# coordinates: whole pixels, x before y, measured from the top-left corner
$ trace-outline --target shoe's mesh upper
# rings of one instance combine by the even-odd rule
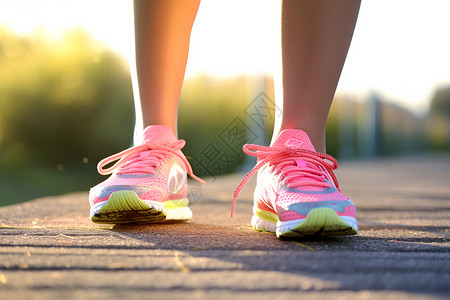
[[[333,193],[327,194],[311,194],[295,193],[283,191],[280,191],[277,199],[276,203],[278,207],[285,207],[292,203],[309,202],[327,201],[329,200],[344,201],[350,199],[340,192],[337,191]]]
[[[258,163],[253,170],[249,173],[235,192],[235,199],[247,180],[259,169],[258,182],[255,191],[255,206],[266,211],[269,207],[273,213],[278,213],[282,221],[304,218],[297,211],[289,211],[290,204],[317,202],[318,207],[321,201],[346,201],[350,199],[340,192],[337,180],[332,170],[338,167],[337,161],[331,156],[316,152],[308,136],[304,131],[294,129],[282,131],[271,147],[266,147],[255,145],[245,145],[244,150],[247,154],[258,157]],[[355,209],[351,202],[344,212],[339,212],[338,215],[355,217]]]
[[[203,182],[192,174],[192,169],[180,149],[184,144],[184,140],[177,140],[169,127],[161,125],[148,126],[143,133],[143,144],[128,149],[103,160],[99,164],[99,173],[106,174],[109,172],[113,172],[109,178],[91,189],[89,199],[91,205],[108,200],[110,194],[115,191],[124,190],[134,190],[140,198],[144,200],[161,201],[172,199],[175,197],[186,198],[187,189],[186,173]],[[175,195],[169,194],[168,187],[168,179],[169,169],[176,164],[182,169],[174,175],[176,177],[183,176],[185,180],[178,179],[176,184],[172,182],[172,186],[176,186]],[[118,160],[114,166],[104,170],[103,166]]]

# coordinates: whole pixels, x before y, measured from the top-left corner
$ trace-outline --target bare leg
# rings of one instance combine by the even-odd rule
[[[174,133],[177,134],[177,121],[179,97],[184,77],[189,47],[191,29],[201,0],[135,0],[135,29],[136,51],[136,64],[140,101],[140,105],[137,105],[136,114],[142,113],[144,127],[157,124],[170,126]],[[140,106],[142,111],[138,111]]]
[[[352,37],[359,10],[360,0],[317,0],[313,1],[303,0],[282,0],[282,76],[281,80],[282,90],[281,97],[276,98],[277,106],[283,109],[282,117],[275,120],[274,138],[281,131],[285,129],[302,129],[309,135],[313,144],[318,152],[326,152],[325,137],[326,123],[329,111]]]

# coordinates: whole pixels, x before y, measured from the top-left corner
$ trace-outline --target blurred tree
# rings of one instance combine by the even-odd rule
[[[129,74],[123,61],[114,54],[98,45],[84,31],[73,31],[62,40],[54,42],[44,40],[33,35],[26,38],[19,38],[2,29],[0,40],[3,50],[0,54],[1,71],[0,76],[0,145],[3,155],[2,162],[16,164],[22,161],[37,160],[48,163],[58,164],[78,161],[87,156],[97,159],[130,143],[133,124],[133,108],[132,93]]]
[[[431,142],[432,148],[435,150],[450,150],[450,86],[446,86],[437,89],[432,98],[426,124],[427,134]]]
[[[59,40],[51,40],[42,32],[38,31],[26,37],[20,37],[3,26],[0,30],[0,200],[13,198],[23,200],[29,197],[86,189],[98,180],[95,168],[97,160],[127,147],[131,144],[134,120],[131,80],[126,62],[117,55],[94,41],[81,29],[69,33]],[[10,189],[15,184],[23,188]]]
[[[245,107],[250,104],[249,90],[251,90],[249,83],[244,76],[222,79],[200,75],[185,82],[180,98],[179,121],[179,137],[188,141],[183,151],[189,158],[195,173],[199,176],[214,176],[232,172],[243,160],[242,144],[246,141],[244,140],[235,143],[227,140],[225,132],[229,129],[236,130],[244,135],[239,137],[247,138],[245,131],[247,118],[245,114]],[[243,122],[236,121],[237,118]]]
[[[436,114],[444,116],[449,119],[450,119],[450,86],[446,86],[448,87],[444,87],[438,88],[433,97],[431,101],[430,112],[430,114]]]

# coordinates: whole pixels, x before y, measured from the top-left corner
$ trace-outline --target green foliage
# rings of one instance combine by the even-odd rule
[[[431,146],[433,150],[446,150],[450,149],[450,86],[438,88],[432,98],[429,113],[427,118],[426,127]]]
[[[442,87],[436,90],[436,91],[431,101],[430,112],[430,114],[434,115],[435,114],[441,115],[446,118],[450,120],[450,86],[446,86],[448,87]]]
[[[95,170],[95,163],[104,156],[127,147],[131,142],[134,119],[131,83],[127,65],[118,56],[99,45],[81,30],[73,31],[60,40],[50,40],[42,33],[38,32],[26,37],[18,37],[3,26],[0,32],[0,175],[16,182],[24,180],[23,185],[32,186],[35,181],[43,181],[25,175],[33,172],[30,168],[39,169],[41,174],[46,175],[52,183],[42,190],[42,186],[31,188],[28,194],[33,196],[49,194],[62,191],[58,186],[64,186],[66,191],[87,187],[98,180]],[[3,202],[7,188],[0,186],[0,196]],[[73,177],[74,171],[79,176]],[[8,197],[15,196],[9,192]]]
[[[237,118],[246,123],[245,109],[251,99],[248,94],[252,87],[245,77],[239,77],[227,79],[216,79],[205,76],[198,76],[185,82],[181,95],[179,117],[179,132],[180,138],[185,138],[188,142],[183,150],[186,155],[191,158],[190,162],[195,172],[200,176],[213,176],[228,173],[234,170],[243,161],[242,143],[229,143],[224,139],[226,130],[234,126]],[[222,157],[224,163],[218,164],[216,161]],[[245,129],[245,124],[241,123],[240,130]],[[207,156],[217,158],[211,162]],[[205,156],[205,152],[211,154]]]
[[[327,153],[333,156],[337,156],[339,154],[338,143],[338,123],[337,116],[335,112],[335,110],[331,109],[329,115],[326,127],[326,137]]]

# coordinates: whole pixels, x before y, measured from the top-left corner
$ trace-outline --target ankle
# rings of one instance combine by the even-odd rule
[[[326,144],[325,131],[319,130],[321,131],[319,131],[312,129],[307,129],[303,127],[295,126],[281,126],[281,127],[278,131],[274,131],[271,142],[271,146],[272,145],[280,133],[285,130],[290,129],[295,129],[304,131],[307,134],[311,141],[316,151],[322,153],[326,153]]]

